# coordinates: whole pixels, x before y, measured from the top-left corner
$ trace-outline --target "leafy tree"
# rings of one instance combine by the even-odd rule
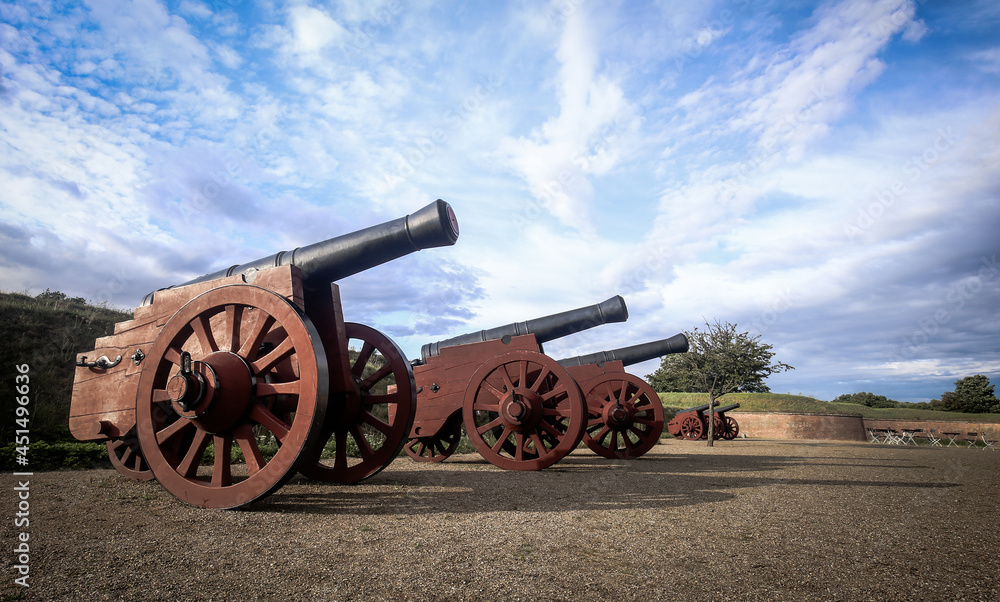
[[[754,337],[745,332],[739,332],[736,324],[717,321],[713,324],[705,323],[705,331],[697,329],[686,333],[689,343],[689,352],[665,356],[661,361],[661,367],[646,377],[654,389],[660,391],[674,390],[707,392],[709,397],[708,446],[714,446],[714,404],[720,397],[733,392],[765,392],[769,390],[763,381],[773,373],[794,369],[790,365],[772,361],[774,354],[772,345],[762,343],[759,336]]]
[[[1000,412],[1000,402],[994,392],[994,385],[990,384],[988,376],[980,374],[963,378],[955,382],[956,411],[971,413],[979,413]]]
[[[838,403],[850,403],[862,405],[875,408],[892,408],[899,407],[899,402],[886,398],[888,397],[867,392],[861,392],[857,393],[840,395],[832,401]]]

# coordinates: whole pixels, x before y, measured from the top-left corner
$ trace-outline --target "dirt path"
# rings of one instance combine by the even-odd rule
[[[637,462],[613,462],[581,450],[548,470],[526,474],[499,470],[472,454],[441,464],[418,464],[404,457],[365,483],[345,488],[295,479],[271,497],[247,511],[203,511],[178,502],[158,484],[128,481],[111,470],[39,473],[30,478],[30,528],[15,528],[15,478],[0,474],[4,495],[2,600],[122,599],[361,600],[547,600],[650,599],[997,600],[1000,582],[1000,453],[970,449],[909,447],[821,442],[744,440],[717,443],[716,447],[668,439]],[[13,545],[20,532],[30,532],[30,589],[15,586]]]

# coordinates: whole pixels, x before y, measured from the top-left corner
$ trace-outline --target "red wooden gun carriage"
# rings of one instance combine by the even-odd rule
[[[113,335],[97,339],[94,350],[78,355],[69,422],[72,436],[85,441],[107,441],[112,462],[122,473],[137,479],[155,477],[171,494],[192,505],[222,509],[243,506],[273,493],[299,470],[310,477],[343,483],[355,482],[381,470],[396,456],[409,431],[417,398],[411,366],[394,342],[368,326],[345,322],[338,286],[332,282],[422,249],[455,244],[460,230],[452,208],[441,199],[412,214],[383,224],[217,272],[148,295],[130,321],[117,324]],[[351,340],[360,342],[360,352],[350,354]],[[397,385],[394,393],[386,393],[388,382]],[[380,367],[366,370],[374,358]],[[357,459],[347,452],[353,443]],[[324,448],[334,456],[323,460]]]
[[[666,339],[588,355],[558,360],[577,381],[585,395],[588,412],[588,420],[583,439],[587,446],[596,453],[610,459],[630,459],[637,458],[649,451],[658,441],[662,432],[664,415],[662,404],[656,392],[642,379],[626,372],[624,367],[670,354],[687,352],[688,341],[685,335],[679,334]]]
[[[703,405],[689,408],[677,413],[673,419],[668,422],[668,432],[675,437],[690,440],[708,439],[708,419],[705,413],[709,407],[707,403]],[[736,420],[726,413],[740,407],[739,402],[714,410],[714,427],[713,432],[714,438],[729,440],[735,439],[739,433],[739,426]]]
[[[555,463],[576,448],[584,436],[587,420],[585,399],[576,381],[563,366],[543,353],[542,343],[606,323],[626,321],[628,314],[623,298],[616,296],[599,304],[523,322],[515,323],[424,345],[421,351],[422,359],[414,362],[414,375],[417,388],[417,410],[409,440],[403,449],[413,458],[422,461],[441,461],[452,454],[460,439],[463,424],[473,446],[490,462],[507,470],[540,470]]]

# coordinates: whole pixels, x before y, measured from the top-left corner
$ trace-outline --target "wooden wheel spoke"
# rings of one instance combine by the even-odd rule
[[[347,431],[339,429],[335,431],[335,469],[340,470],[345,470],[347,467]]]
[[[280,395],[300,395],[300,380],[281,383],[274,383],[258,382],[255,389],[255,396],[262,397]]]
[[[481,435],[488,431],[499,426],[503,423],[502,418],[498,416],[498,417],[486,424],[481,426],[477,427],[477,432]]]
[[[162,446],[183,431],[188,427],[192,428],[196,428],[192,423],[184,419],[179,419],[171,424],[155,433],[156,441],[158,445]]]
[[[525,451],[524,447],[526,442],[525,437],[523,433],[514,433],[515,444],[514,451],[514,459],[517,461],[523,461]]]
[[[495,443],[491,448],[495,453],[499,454],[501,449],[507,441],[508,438],[512,431],[508,426],[504,425],[502,436],[497,437],[497,441]]]
[[[264,355],[250,364],[255,374],[264,374],[270,371],[274,366],[294,352],[294,344],[291,338],[285,338],[281,343]]]
[[[547,447],[542,440],[542,439],[536,431],[531,433],[531,440],[535,446],[535,450],[538,455],[542,455],[543,453],[549,451]]]
[[[255,311],[254,321],[247,330],[248,335],[237,353],[240,356],[246,358],[253,358],[257,356],[265,338],[276,321],[274,317],[262,311]]]
[[[172,346],[165,351],[163,356],[163,360],[180,367],[181,361],[181,354],[182,350],[176,347]]]
[[[639,440],[644,440],[648,436],[649,432],[648,430],[642,430],[638,429],[635,425],[630,425],[625,432],[630,433],[634,436]]]
[[[264,406],[259,404],[254,404],[249,416],[250,419],[265,427],[275,436],[278,441],[283,443],[290,429],[291,425],[285,423]]]
[[[636,391],[628,399],[623,401],[623,403],[627,403],[635,407],[639,405],[644,394],[640,391]]]
[[[541,370],[535,380],[530,387],[532,391],[538,393],[540,389],[545,383],[551,373],[551,369],[547,366],[543,366]]]
[[[152,393],[151,400],[152,403],[158,403],[171,402],[171,398],[165,389],[154,389]]]
[[[568,390],[565,384],[560,383],[559,385],[541,395],[544,403],[548,404],[554,399],[562,395],[568,394]]]
[[[212,486],[217,487],[224,487],[232,484],[231,465],[232,464],[231,457],[232,435],[223,436],[215,435],[213,438],[215,455],[212,476]]]
[[[204,355],[220,350],[216,341],[209,322],[209,317],[204,314],[200,314],[196,319],[191,322],[191,326],[195,336],[201,346]]]
[[[363,459],[371,458],[375,453],[375,451],[371,446],[364,434],[358,423],[351,426],[350,431],[358,447]]]
[[[618,450],[618,439],[619,435],[618,431],[612,431],[608,447],[613,450]]]
[[[377,395],[368,395],[364,397],[363,402],[364,406],[370,407],[387,404],[398,404],[404,401],[409,401],[404,399],[401,393],[397,392],[397,393]]]
[[[376,429],[384,435],[388,437],[391,433],[392,429],[392,425],[382,420],[371,412],[363,411],[362,414],[362,421]]]
[[[191,478],[196,475],[200,461],[205,450],[210,442],[209,435],[206,431],[198,429],[192,442],[180,463],[176,469],[178,473],[187,478]]]
[[[371,390],[372,387],[388,375],[392,373],[392,367],[388,362],[374,373],[359,383],[362,390],[367,391]]]
[[[243,423],[234,432],[234,437],[244,457],[249,476],[252,476],[264,467],[265,461],[261,452],[255,436],[249,423]]]
[[[485,380],[480,386],[480,391],[484,391],[488,393],[492,396],[498,401],[503,398],[504,392],[497,388],[492,384]]]
[[[245,306],[241,304],[230,304],[225,307],[226,324],[229,336],[229,347],[228,351],[236,353],[239,349],[241,344],[239,344]]]
[[[351,369],[352,374],[356,377],[360,379],[367,364],[376,349],[370,342],[365,341]]]
[[[572,408],[567,406],[559,405],[554,406],[547,406],[542,408],[542,416],[552,417],[567,418],[572,417]]]
[[[538,422],[538,427],[554,438],[558,439],[563,436],[563,432],[557,429],[553,424],[546,420],[542,420]]]
[[[507,365],[501,365],[497,370],[502,378],[504,386],[505,386],[507,391],[511,391],[516,388],[514,383],[513,383],[507,370]],[[498,400],[504,395],[502,394],[498,396]]]
[[[518,379],[517,386],[524,388],[528,387],[527,379],[528,377],[528,360],[522,360],[518,362]]]

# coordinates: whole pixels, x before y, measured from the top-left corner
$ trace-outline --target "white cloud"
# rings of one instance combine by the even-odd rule
[[[975,52],[970,55],[970,59],[978,68],[984,72],[994,74],[1000,74],[1000,48],[991,48],[991,49]]]
[[[288,12],[288,24],[291,30],[290,39],[287,43],[287,49],[296,56],[302,65],[312,65],[320,62],[324,51],[333,46],[337,46],[348,38],[348,31],[321,9],[306,5],[298,5],[290,8]]]
[[[627,136],[614,136],[616,132],[628,132],[633,126],[634,109],[617,82],[601,69],[599,53],[603,33],[584,6],[577,6],[565,19],[556,56],[560,66],[556,87],[559,114],[548,119],[528,137],[508,138],[502,142],[500,151],[514,171],[525,180],[529,193],[562,223],[575,229],[587,237],[593,237],[595,232],[591,209],[593,191],[590,176],[605,174],[617,165],[620,150],[614,146],[626,140]]]

